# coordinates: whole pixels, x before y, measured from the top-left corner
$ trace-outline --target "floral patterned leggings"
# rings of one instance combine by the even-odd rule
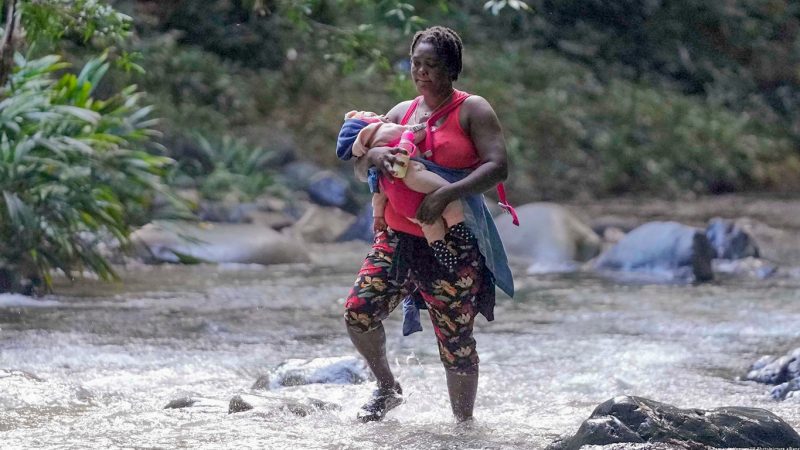
[[[461,373],[475,373],[479,360],[473,335],[473,325],[477,310],[476,304],[478,295],[485,290],[484,284],[492,281],[486,279],[483,259],[474,236],[464,224],[460,223],[448,229],[443,242],[450,253],[445,260],[439,251],[435,254],[423,238],[389,230],[377,234],[371,250],[365,259],[345,304],[346,311],[344,317],[349,328],[357,332],[365,332],[377,327],[406,296],[418,289],[428,308],[437,339],[440,356],[445,368]],[[404,252],[398,252],[398,243],[404,239]],[[412,260],[401,265],[399,258]],[[453,257],[457,262],[452,264]]]

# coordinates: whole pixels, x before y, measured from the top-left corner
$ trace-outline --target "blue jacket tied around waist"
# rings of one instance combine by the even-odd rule
[[[466,224],[477,238],[479,250],[484,257],[488,270],[492,273],[495,285],[512,298],[514,294],[514,287],[512,274],[508,264],[506,253],[492,216],[485,204],[483,194],[474,194],[466,196],[461,199],[463,206]],[[412,295],[404,299],[403,304],[404,319],[403,328],[403,334],[408,335],[414,332],[422,330],[420,321],[419,308],[424,308],[424,301],[420,298]],[[425,165],[426,169],[437,174],[451,183],[461,180],[469,174],[469,170],[451,169],[438,165],[428,160],[413,158]],[[492,321],[493,317],[490,314],[487,319]]]

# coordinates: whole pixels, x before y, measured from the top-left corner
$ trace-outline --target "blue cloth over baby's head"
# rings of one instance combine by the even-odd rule
[[[369,124],[367,122],[360,119],[346,119],[339,133],[337,141],[336,153],[338,158],[345,161],[352,158],[352,147],[360,131]]]

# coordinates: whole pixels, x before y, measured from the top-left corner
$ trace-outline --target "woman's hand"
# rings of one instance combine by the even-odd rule
[[[451,194],[448,188],[450,186],[444,186],[433,191],[426,195],[419,207],[416,214],[416,219],[425,224],[431,224],[441,217],[447,205],[456,199]]]
[[[379,169],[385,176],[394,176],[393,166],[396,162],[401,165],[405,165],[405,162],[399,159],[395,156],[399,153],[405,153],[405,150],[394,147],[373,147],[368,151],[367,156],[368,162],[373,166]]]

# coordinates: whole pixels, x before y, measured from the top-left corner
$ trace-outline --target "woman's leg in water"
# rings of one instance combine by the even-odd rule
[[[399,281],[390,279],[388,272],[397,242],[397,236],[389,230],[376,234],[376,239],[370,252],[365,259],[360,270],[355,283],[345,303],[345,312],[344,316],[350,338],[357,350],[364,358],[376,378],[380,388],[392,388],[397,384],[387,360],[385,346],[386,339],[382,322],[399,303],[404,295],[404,289]]]
[[[484,283],[490,283],[483,270],[484,261],[478,249],[477,240],[465,224],[458,224],[449,228],[444,239],[445,247],[455,262],[451,265],[443,263],[442,258],[433,246],[434,257],[443,266],[436,270],[434,276],[421,285],[421,293],[428,307],[438,344],[440,357],[446,371],[448,391],[454,416],[459,421],[472,419],[479,378],[479,360],[473,335],[474,320],[477,313],[477,298],[484,290]]]

